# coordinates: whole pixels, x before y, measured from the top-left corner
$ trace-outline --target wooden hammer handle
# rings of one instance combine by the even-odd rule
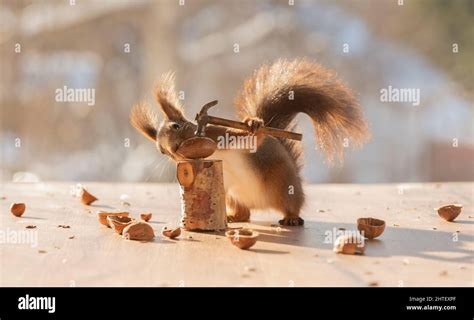
[[[270,127],[263,127],[259,130],[264,134],[279,138],[285,138],[300,141],[302,140],[302,134],[292,132]],[[223,126],[238,129],[249,132],[249,128],[246,123],[227,119],[212,116],[208,116],[208,123],[215,125]]]

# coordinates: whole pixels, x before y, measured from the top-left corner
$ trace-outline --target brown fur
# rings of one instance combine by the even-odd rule
[[[265,125],[282,129],[291,129],[294,125],[293,120],[298,113],[305,113],[312,119],[315,130],[318,146],[324,151],[330,161],[336,157],[341,161],[343,154],[343,138],[349,138],[354,146],[361,145],[368,137],[368,129],[363,117],[361,108],[350,89],[337,79],[335,73],[305,59],[297,60],[290,61],[279,60],[270,66],[265,65],[258,69],[251,78],[246,81],[243,89],[236,99],[236,108],[242,118],[249,117],[257,117],[262,119]],[[301,149],[294,143],[287,140],[283,142],[297,163],[301,162]],[[293,92],[294,100],[289,99],[290,92]]]
[[[175,86],[175,80],[174,73],[168,72],[162,76],[159,82],[155,86],[154,94],[157,102],[160,106],[162,111],[167,119],[174,120],[185,120],[184,115],[183,109],[181,103],[176,95]]]
[[[157,123],[156,116],[144,102],[137,104],[132,108],[130,118],[131,124],[146,137],[152,141],[156,141],[157,131]]]
[[[250,217],[250,209],[245,206],[241,204],[234,198],[230,196],[226,196],[226,205],[228,221],[231,222],[240,222],[249,221]]]

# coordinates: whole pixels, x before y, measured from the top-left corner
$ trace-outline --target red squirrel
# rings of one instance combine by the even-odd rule
[[[279,60],[271,65],[263,65],[245,82],[243,88],[235,100],[235,107],[240,117],[249,127],[249,131],[257,137],[257,150],[253,153],[247,151],[231,149],[217,150],[210,158],[223,160],[227,213],[229,221],[249,221],[251,209],[275,209],[284,215],[279,224],[289,226],[299,226],[304,224],[304,220],[299,216],[304,200],[304,195],[300,173],[303,157],[301,143],[290,140],[264,136],[259,129],[264,125],[285,130],[293,130],[295,126],[294,118],[299,113],[306,113],[311,119],[315,130],[318,147],[324,151],[330,162],[335,158],[342,159],[345,138],[350,140],[352,146],[360,145],[368,139],[369,131],[361,109],[351,90],[336,77],[335,73],[305,59],[298,59],[291,61]],[[183,159],[175,152],[181,142],[195,135],[196,125],[185,118],[182,105],[175,92],[173,74],[169,73],[162,76],[155,90],[156,100],[165,117],[159,126],[154,112],[145,104],[138,104],[133,107],[130,118],[132,125],[149,139],[155,142],[159,150],[176,161]],[[209,125],[206,129],[206,136],[214,140],[226,135],[240,136],[249,134],[238,130],[217,126]]]

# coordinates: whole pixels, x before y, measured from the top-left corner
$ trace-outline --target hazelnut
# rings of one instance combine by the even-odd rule
[[[99,222],[104,225],[108,227],[110,227],[108,223],[107,218],[109,216],[117,216],[128,217],[129,213],[127,212],[111,212],[99,211],[97,214]]]
[[[385,226],[385,221],[378,219],[368,217],[370,218],[361,218],[357,219],[357,227],[359,231],[360,231],[362,235],[369,239],[373,239],[378,237],[379,236],[384,232]]]
[[[257,239],[259,235],[259,233],[250,229],[242,229],[238,230],[230,230],[225,233],[226,237],[230,239],[231,243],[241,249],[245,250],[251,248],[257,241]]]
[[[91,204],[95,201],[99,199],[95,197],[95,196],[89,193],[85,188],[81,187],[80,193],[79,194],[81,198],[81,202],[86,205],[90,205]]]
[[[153,229],[148,223],[144,222],[135,222],[125,227],[122,232],[124,238],[129,240],[148,241],[152,240],[154,237],[154,233]]]
[[[447,221],[452,221],[461,213],[463,206],[464,205],[458,204],[449,204],[451,205],[446,205],[436,209],[440,217]]]
[[[110,215],[106,217],[108,224],[116,233],[121,234],[124,228],[134,222],[135,220],[127,216],[122,216]]]
[[[337,253],[348,254],[364,254],[365,248],[365,243],[363,237],[360,235],[347,234],[349,235],[342,235],[338,237],[335,241],[333,251]]]
[[[179,156],[180,155],[185,158],[190,159],[206,158],[213,154],[217,148],[217,144],[211,139],[206,137],[194,137],[189,139],[184,140],[179,146],[176,152]]]
[[[152,218],[152,213],[141,213],[140,216],[141,219],[147,222]]]
[[[10,207],[10,210],[13,215],[17,217],[21,217],[25,211],[26,207],[27,206],[23,203],[12,203]]]
[[[173,229],[169,229],[166,227],[165,226],[162,230],[162,235],[171,239],[173,239],[181,235],[181,229],[180,227]]]

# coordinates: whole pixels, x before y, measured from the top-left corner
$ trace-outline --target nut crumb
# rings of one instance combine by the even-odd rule
[[[67,238],[69,239],[75,239],[75,236],[71,236],[69,237]]]
[[[45,250],[38,250],[38,253],[43,254],[48,252]]]
[[[125,200],[129,199],[131,197],[127,194],[124,194],[120,195],[120,200],[124,201]]]
[[[61,228],[69,229],[71,227],[68,225],[59,225],[56,227]]]
[[[373,281],[368,284],[370,287],[375,287],[379,286],[379,283],[377,281]]]
[[[24,228],[31,229],[33,229],[37,228],[36,225],[28,225]]]

